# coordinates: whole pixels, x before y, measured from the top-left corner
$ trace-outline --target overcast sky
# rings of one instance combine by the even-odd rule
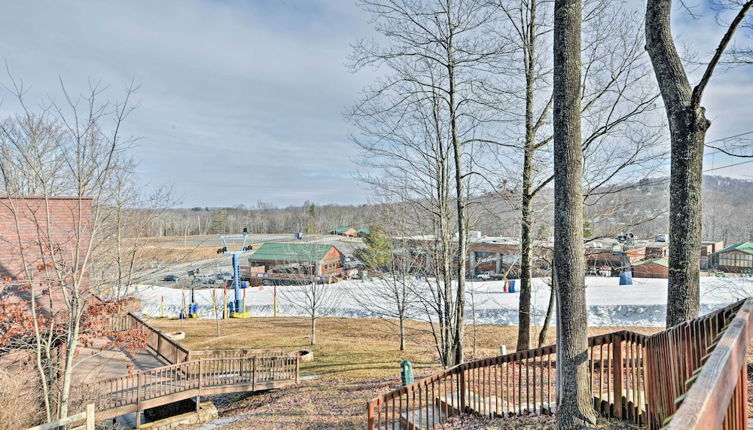
[[[371,78],[368,74],[353,75],[344,67],[353,40],[373,35],[368,19],[351,0],[157,1],[91,1],[28,1],[6,2],[0,22],[0,59],[6,61],[14,75],[32,87],[28,97],[59,96],[58,76],[74,91],[85,88],[89,79],[107,82],[114,98],[122,87],[133,79],[141,86],[136,97],[141,104],[127,123],[126,133],[138,138],[135,154],[140,163],[139,172],[148,184],[172,183],[183,206],[253,205],[260,200],[283,206],[311,200],[322,203],[363,203],[368,201],[365,191],[355,178],[359,153],[348,138],[349,127],[341,115]],[[738,69],[712,81],[704,98],[712,122],[710,139],[753,130],[753,70]],[[719,30],[712,18],[695,22],[686,17],[676,23],[688,45],[701,51],[717,41]],[[753,175],[753,164],[713,172],[734,176]],[[5,117],[16,108],[3,91],[0,114]],[[730,160],[716,156],[707,160],[707,167],[729,164]],[[0,82],[8,84],[3,72]]]

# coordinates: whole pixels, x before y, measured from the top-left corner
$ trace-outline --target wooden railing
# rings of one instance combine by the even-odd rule
[[[88,404],[86,407],[86,411],[81,413],[64,418],[56,421],[43,424],[26,429],[28,430],[54,430],[62,428],[68,428],[71,430],[95,430],[95,409],[94,404]],[[74,427],[66,427],[80,421],[85,421],[85,425]]]
[[[368,403],[368,428],[404,429],[409,428],[431,428],[458,414],[471,412],[487,416],[498,416],[554,413],[557,403],[556,380],[556,348],[553,345],[465,363],[376,398]],[[645,421],[644,391],[645,379],[642,367],[642,353],[645,336],[623,331],[589,338],[590,383],[594,398],[594,405],[602,415],[624,418],[638,424]],[[623,366],[612,365],[622,360]]]
[[[746,352],[749,340],[753,334],[753,299],[748,299],[732,307],[726,308],[709,319],[703,325],[688,323],[675,328],[686,333],[682,342],[683,337],[675,336],[664,343],[680,351],[678,356],[687,355],[686,368],[676,366],[672,369],[665,366],[663,371],[675,373],[676,383],[683,382],[686,389],[675,400],[677,407],[673,415],[665,420],[667,430],[700,430],[711,429],[742,430],[747,429],[747,373]],[[702,339],[707,347],[702,350],[686,339]],[[687,374],[687,367],[692,367],[694,363],[697,368],[684,382],[681,378]],[[707,351],[711,352],[703,355]]]
[[[191,350],[189,353],[189,360],[212,358],[239,358],[255,356],[258,357],[280,357],[284,355],[282,349],[283,348],[271,348],[267,349],[240,349],[218,350]]]
[[[134,374],[102,380],[75,388],[75,403],[92,402],[96,407],[99,419],[109,418],[132,412],[139,412],[145,409],[192,397],[222,393],[273,389],[300,382],[300,356],[283,356],[282,349],[248,349],[191,351],[144,321],[131,312],[110,317],[110,324],[113,331],[139,330],[146,333],[146,345],[171,365],[138,372]],[[136,414],[136,421],[140,424],[140,414]]]
[[[114,316],[110,318],[110,323],[113,331],[139,330],[146,333],[146,342],[148,347],[161,357],[171,364],[178,364],[190,360],[190,351],[166,335],[161,331],[148,324],[139,317],[130,311],[129,313]]]
[[[130,330],[138,330],[147,333],[146,340],[147,346],[165,360],[172,364],[176,364],[197,359],[222,358],[274,357],[279,357],[283,356],[282,348],[250,349],[206,350],[190,350],[168,336],[160,330],[150,325],[133,313],[116,315],[110,318],[110,324],[113,331],[118,332]]]
[[[596,410],[603,416],[619,418],[655,430],[666,424],[675,429],[744,429],[746,384],[745,373],[745,350],[751,334],[750,311],[753,301],[738,303],[652,336],[623,331],[589,338],[589,382]],[[373,399],[367,406],[368,429],[413,429],[432,428],[443,423],[451,416],[467,413],[495,416],[554,413],[557,405],[556,374],[556,347],[552,345],[501,356],[464,363]],[[707,415],[702,423],[688,426],[690,419],[685,411],[702,404],[708,409],[716,411],[725,424],[708,427]],[[720,392],[711,402],[704,391],[713,388]],[[731,369],[722,375],[716,369]],[[701,380],[703,388],[693,389]]]
[[[220,393],[276,388],[299,381],[300,364],[298,357],[246,357],[244,358],[203,359],[185,362],[139,372],[133,375],[111,378],[95,382],[77,390],[77,402],[89,401],[94,403],[100,418],[106,418],[130,412],[135,412],[158,405],[169,403],[187,398]]]

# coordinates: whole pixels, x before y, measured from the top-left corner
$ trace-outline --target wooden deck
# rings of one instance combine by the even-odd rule
[[[260,391],[285,387],[299,382],[299,357],[253,357],[226,359],[201,359],[152,369],[132,375],[107,379],[80,387],[76,390],[78,402],[95,404],[98,420],[110,418],[179,401],[184,399],[223,393]]]
[[[83,405],[93,403],[96,409],[96,419],[101,420],[137,412],[136,424],[140,424],[140,411],[190,398],[224,393],[261,391],[280,388],[298,383],[300,374],[300,358],[284,356],[280,350],[248,350],[190,351],[135,315],[130,313],[118,317],[111,322],[118,331],[139,330],[147,333],[146,341],[149,349],[170,365],[139,371],[134,374],[104,379],[75,387],[73,391],[74,403]]]
[[[624,331],[590,337],[588,341],[589,387],[594,397],[594,408],[604,417],[617,418],[648,429],[685,430],[742,430],[751,426],[748,418],[746,349],[753,334],[753,297],[650,336]],[[460,414],[477,414],[489,417],[536,414],[549,414],[555,412],[557,394],[556,365],[556,345],[542,347],[464,363],[384,394],[370,401],[367,406],[367,426],[369,430],[398,428],[412,430],[433,428],[446,422],[449,417]]]

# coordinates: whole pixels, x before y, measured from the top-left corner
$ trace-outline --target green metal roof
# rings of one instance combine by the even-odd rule
[[[365,228],[360,228],[357,230],[357,234],[358,233],[366,234],[366,235],[370,234],[370,229],[369,227],[363,227]]]
[[[355,230],[349,227],[339,227],[332,230],[330,231],[333,231],[337,233],[344,233],[351,230]]]
[[[737,251],[739,251],[744,252],[749,254],[753,254],[753,242],[743,242],[728,247],[718,252]]]
[[[668,259],[666,258],[657,258],[659,259],[654,259],[646,260],[632,265],[635,266],[633,267],[640,266],[647,264],[657,264],[666,267],[668,267]]]
[[[249,261],[274,261],[297,262],[320,262],[333,246],[332,244],[309,243],[263,243],[254,253],[249,256]]]

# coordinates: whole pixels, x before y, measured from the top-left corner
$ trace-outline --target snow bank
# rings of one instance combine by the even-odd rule
[[[666,312],[667,279],[634,279],[633,286],[618,286],[618,278],[587,277],[587,300],[589,311],[589,326],[664,326]],[[486,324],[518,324],[517,307],[520,293],[503,293],[501,281],[468,282],[467,308],[466,312],[469,320]],[[706,313],[753,294],[753,278],[701,278],[702,313]],[[378,285],[376,281],[350,280],[327,286],[337,291],[338,303],[327,312],[330,316],[361,318],[375,316],[368,308],[360,305]],[[142,300],[142,311],[148,315],[157,316],[161,314],[161,300],[164,299],[164,316],[176,317],[180,312],[184,296],[186,303],[190,302],[190,291],[161,286],[140,285],[135,287],[134,294]],[[260,288],[250,288],[246,290],[246,302],[253,316],[273,316],[273,286]],[[305,316],[305,310],[296,306],[291,302],[302,297],[303,286],[278,286],[278,316]],[[549,289],[543,280],[537,279],[534,283],[532,302],[534,324],[542,324],[549,298]],[[208,318],[214,318],[210,289],[202,289],[195,292],[200,316]],[[223,289],[216,289],[220,302],[222,302]],[[233,291],[228,289],[228,301],[233,297]]]

